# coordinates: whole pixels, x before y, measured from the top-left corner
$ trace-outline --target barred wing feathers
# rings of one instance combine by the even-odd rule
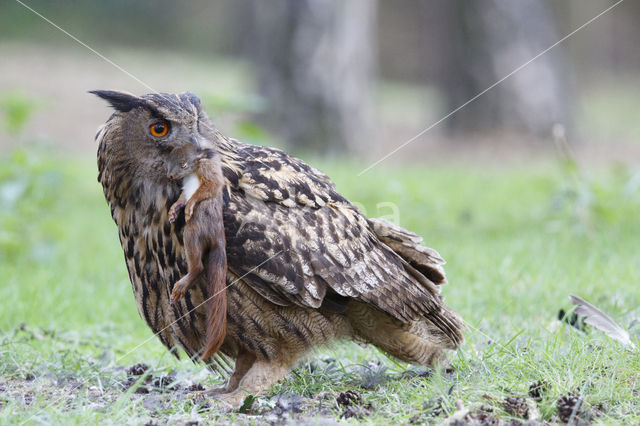
[[[462,341],[459,319],[443,307],[437,284],[444,282],[440,258],[434,250],[418,248],[418,237],[401,228],[395,229],[395,238],[408,243],[400,249],[383,241],[390,236],[379,236],[371,222],[352,204],[338,193],[327,176],[279,150],[230,142],[233,146],[220,148],[226,174],[230,182],[224,216],[229,268],[263,296],[274,303],[284,305],[292,303],[315,308],[320,307],[328,291],[367,302],[406,323],[426,316],[455,342]],[[379,226],[379,231],[390,230],[387,224]],[[239,153],[243,157],[241,162],[233,157]]]

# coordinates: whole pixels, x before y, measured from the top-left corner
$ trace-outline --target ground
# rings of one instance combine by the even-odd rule
[[[165,423],[214,422],[254,423],[286,421],[328,425],[335,422],[408,423],[475,422],[479,424],[555,422],[632,424],[640,422],[640,351],[625,348],[594,329],[557,320],[559,310],[570,311],[569,294],[577,294],[600,307],[629,331],[638,345],[640,308],[640,253],[637,243],[640,232],[640,170],[627,166],[586,169],[568,160],[549,160],[525,166],[495,168],[447,166],[378,167],[360,179],[353,176],[365,165],[304,158],[332,176],[342,194],[359,203],[369,216],[387,216],[419,234],[446,259],[449,282],[443,290],[447,303],[467,321],[466,343],[452,355],[449,367],[434,371],[394,361],[373,348],[345,342],[315,351],[267,394],[247,403],[241,413],[220,414],[213,402],[197,398],[198,389],[218,386],[223,379],[184,359],[176,361],[154,337],[137,313],[114,225],[97,179],[93,156],[61,154],[52,149],[39,147],[13,150],[0,159],[0,301],[0,423]]]

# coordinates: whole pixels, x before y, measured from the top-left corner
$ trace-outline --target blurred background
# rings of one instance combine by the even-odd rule
[[[24,3],[125,69],[131,76],[114,67],[14,0],[0,4],[0,149],[5,152],[18,144],[38,142],[73,152],[94,152],[94,131],[109,114],[104,103],[85,93],[92,89],[121,89],[140,94],[155,90],[169,92],[190,90],[202,98],[214,122],[225,134],[256,143],[282,146],[297,153],[348,154],[366,163],[376,160],[474,97],[613,4],[606,0],[454,0],[410,0],[399,2],[364,0],[282,0],[271,2],[252,0],[128,2],[124,0],[55,2],[34,0]],[[634,162],[640,152],[640,122],[637,118],[640,53],[640,3],[624,2],[430,130],[393,156],[390,161],[438,161],[458,160],[495,162],[530,161],[533,156],[555,155],[554,138],[566,137],[579,158],[600,163],[608,161]]]

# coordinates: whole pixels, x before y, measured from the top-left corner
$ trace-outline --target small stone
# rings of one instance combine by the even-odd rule
[[[149,393],[149,389],[144,385],[149,382],[151,377],[147,377],[144,381],[140,383],[138,387],[135,389],[134,393],[139,394],[147,394]],[[129,389],[137,384],[139,379],[138,379],[134,377],[129,377],[128,381],[125,384],[125,389]]]
[[[340,416],[341,419],[346,419],[351,418],[362,419],[366,416],[370,415],[370,409],[367,407],[354,406],[352,405],[345,408],[345,409]]]
[[[203,385],[199,383],[195,383],[186,388],[186,390],[189,392],[195,392],[204,391],[205,389]]]
[[[579,396],[579,395],[573,392],[570,392],[566,395],[560,396],[556,402],[556,406],[559,416],[562,421],[566,423],[571,419],[572,415],[577,416],[581,415],[581,409],[583,404],[583,400]]]
[[[537,402],[541,402],[543,395],[548,392],[551,388],[551,386],[548,382],[539,380],[530,385],[528,395]]]
[[[509,414],[516,417],[527,419],[529,413],[528,405],[526,399],[521,397],[508,397],[504,399],[503,406],[504,410]]]
[[[145,364],[141,363],[139,363],[132,366],[128,369],[127,370],[127,374],[129,375],[136,376],[140,376],[144,374],[149,368],[149,366]]]
[[[357,391],[353,390],[349,390],[340,393],[337,397],[336,400],[339,405],[344,407],[360,405],[362,403],[362,399],[360,395]]]
[[[157,378],[153,381],[153,386],[161,390],[162,391],[167,391],[172,389],[168,389],[175,380],[175,374],[171,373],[167,375],[163,375]]]
[[[140,385],[134,392],[134,393],[139,394],[147,394],[149,393],[149,389],[145,386],[144,385]]]

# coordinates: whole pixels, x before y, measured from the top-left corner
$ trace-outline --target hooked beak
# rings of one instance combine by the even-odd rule
[[[198,140],[197,139],[193,133],[190,134],[189,142],[191,142],[195,144],[197,148],[197,151],[200,151],[201,147]]]

